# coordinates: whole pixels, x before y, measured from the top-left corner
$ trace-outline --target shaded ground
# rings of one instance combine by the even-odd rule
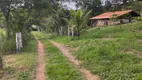
[[[69,53],[69,49],[66,47],[60,44],[53,41],[51,41],[63,54],[65,56],[69,59],[70,62],[74,63],[75,67],[80,70],[80,71],[84,76],[86,79],[87,80],[100,80],[99,76],[91,74],[88,70],[80,66],[80,61],[75,59],[76,58]]]

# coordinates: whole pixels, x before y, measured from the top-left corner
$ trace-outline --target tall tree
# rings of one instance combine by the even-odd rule
[[[112,3],[108,0],[106,0],[105,3],[104,7],[104,11],[111,11],[112,5]]]
[[[5,18],[6,31],[7,35],[7,39],[9,39],[9,34],[10,36],[9,32],[10,34],[9,27],[9,21],[10,11],[22,6],[23,0],[0,0],[0,10],[2,11]]]
[[[21,8],[25,8],[29,10],[29,14],[30,13],[32,9],[33,9],[39,13],[36,14],[40,13],[40,12],[43,8],[47,8],[47,6],[48,0],[0,0],[0,9],[3,13],[5,18],[5,22],[7,37],[8,40],[10,36],[10,33],[9,26],[10,28],[9,23],[10,12],[15,9],[18,9],[20,7]]]
[[[133,1],[131,8],[136,11],[140,14],[141,14],[142,8],[142,1],[138,1],[138,0],[134,2]]]
[[[137,1],[135,0],[108,0],[111,2],[112,6],[112,10],[116,11],[115,10],[130,9],[129,8],[134,1]]]
[[[92,16],[100,14],[103,10],[102,9],[102,5],[101,0],[76,0],[78,7],[79,5],[82,9],[86,9],[89,10],[87,11],[92,10]]]

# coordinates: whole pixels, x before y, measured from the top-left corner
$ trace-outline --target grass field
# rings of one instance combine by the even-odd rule
[[[50,43],[48,39],[47,41],[47,37],[49,37],[49,36],[44,34],[35,32],[39,40],[44,44],[45,48],[45,54],[46,68],[46,72],[47,80],[83,80],[83,77],[82,76],[76,68],[75,70],[75,66],[74,68],[73,64],[70,63],[62,54],[51,42]]]
[[[81,65],[89,70],[94,74],[96,74],[100,76],[102,80],[142,80],[142,22],[136,22],[134,23],[127,24],[116,26],[111,26],[99,28],[91,28],[87,30],[83,33],[82,34],[79,39],[75,38],[70,38],[66,36],[53,36],[42,33],[36,32],[34,32],[40,41],[44,44],[45,50],[45,55],[46,69],[45,73],[48,80],[83,80],[83,77],[79,72],[62,54],[57,48],[50,43],[49,39],[51,39],[57,42],[64,44],[70,48],[74,56],[75,56],[81,61],[82,61]],[[5,80],[33,80],[35,77],[36,55],[36,49],[37,44],[35,39],[33,38],[29,43],[29,45],[24,48],[23,52],[15,54],[6,55],[3,57],[5,66],[3,70],[0,71],[1,78],[0,79]],[[3,32],[3,30],[0,31]]]
[[[91,28],[89,29],[80,36],[80,39],[71,39],[65,36],[60,36],[52,38],[55,41],[65,44],[71,48],[73,53],[77,58],[83,62],[82,65],[91,71],[92,73],[97,74],[101,76],[102,80],[142,80],[142,36],[142,22],[137,22],[133,23],[116,26],[111,26],[99,28]]]
[[[3,56],[4,64],[4,69],[2,70],[0,70],[0,80],[34,80],[35,76],[36,59],[36,50],[37,52],[36,48],[37,50],[36,44],[37,44],[35,39],[33,37],[30,42],[29,41],[28,46],[25,47],[21,53],[12,54],[6,55]]]
[[[2,30],[4,29],[0,29],[0,32],[4,31]]]
[[[0,34],[2,33],[6,34],[5,33],[4,29],[1,29],[0,27]]]

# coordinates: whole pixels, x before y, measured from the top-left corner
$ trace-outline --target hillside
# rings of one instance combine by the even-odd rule
[[[116,26],[112,26],[97,28],[91,28],[89,29],[81,35],[80,39],[71,39],[65,36],[60,36],[52,38],[54,41],[64,44],[69,47],[70,47],[71,51],[77,58],[78,59],[82,61],[82,66],[90,70],[93,74],[99,74],[97,75],[101,76],[102,80],[140,80],[142,79],[141,75],[142,77],[142,22],[136,22],[134,23],[127,24]]]
[[[37,37],[40,42],[44,45],[44,51],[45,75],[46,79],[53,80],[88,80],[90,79],[85,79],[88,73],[89,72],[81,71],[83,69],[92,73],[89,73],[90,77],[94,76],[94,75],[98,76],[103,80],[142,80],[142,33],[142,22],[136,22],[134,23],[127,24],[115,26],[111,26],[96,28],[90,28],[86,30],[86,31],[82,33],[79,39],[75,37],[75,38],[64,36],[59,35],[53,36],[52,35],[39,32],[33,32]],[[37,46],[38,46],[36,41],[35,40],[33,35],[28,46],[25,47],[22,52],[15,54],[4,55],[3,57],[4,63],[4,70],[0,71],[0,79],[5,79],[26,80],[30,79],[32,80],[35,78],[36,74],[36,60],[38,58],[36,54],[38,50],[36,50]],[[64,49],[67,54],[62,51],[56,46],[49,41],[51,40],[58,42],[55,44],[58,44],[62,50]],[[68,47],[69,48],[65,48],[61,46],[64,45]],[[75,65],[74,62],[77,62],[76,61],[80,64]],[[69,59],[75,56],[77,58]],[[59,44],[58,43],[62,43],[61,45]],[[3,30],[0,31],[3,32]]]

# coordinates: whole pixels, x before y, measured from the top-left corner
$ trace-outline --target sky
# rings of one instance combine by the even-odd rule
[[[66,2],[62,4],[66,6],[66,8],[76,10],[77,8],[76,7],[76,3],[74,2]]]
[[[77,8],[76,7],[76,3],[74,2],[64,2],[63,5],[66,5],[66,8],[76,10]],[[105,0],[102,0],[102,4],[104,4]]]

